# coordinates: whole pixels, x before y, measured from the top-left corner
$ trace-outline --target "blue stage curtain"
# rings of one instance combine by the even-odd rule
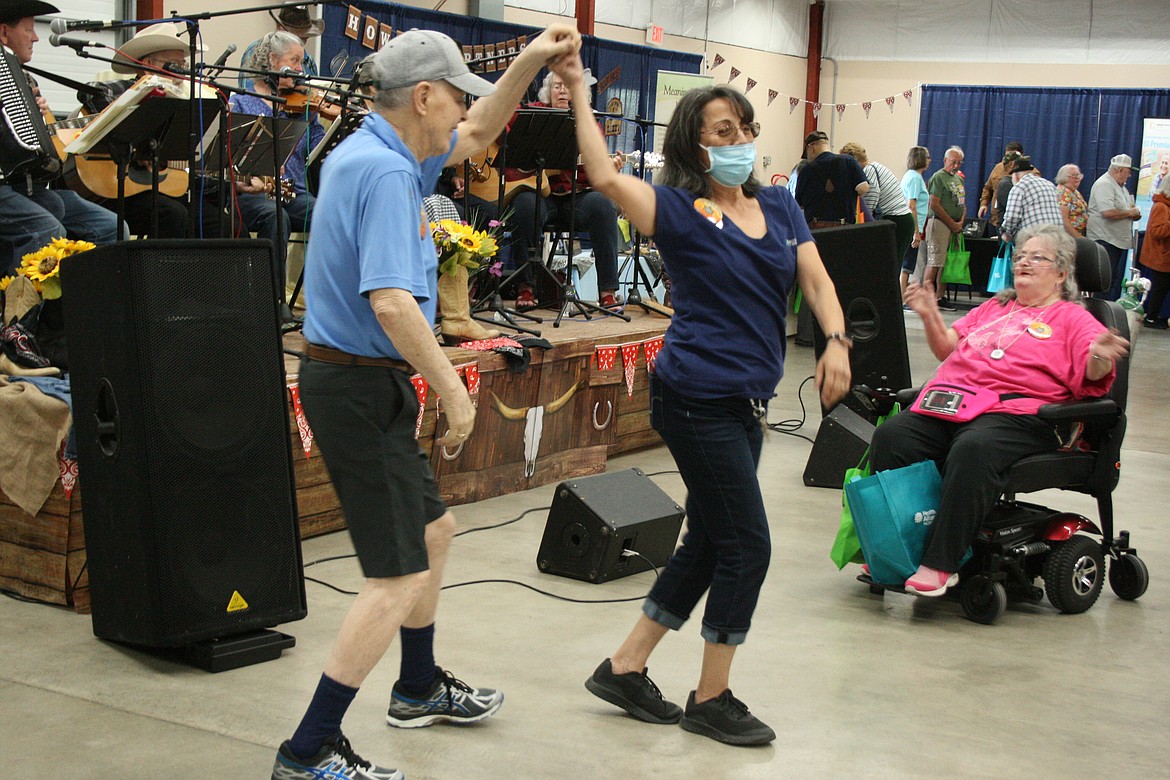
[[[623,117],[648,116],[652,113],[657,72],[661,70],[700,73],[703,57],[699,55],[621,43],[585,36],[582,48],[583,62],[599,80],[619,69],[617,76],[605,91],[595,93],[595,108],[603,112],[611,98],[616,97],[621,101]],[[363,17],[372,16],[398,31],[414,28],[435,30],[447,34],[462,45],[478,45],[506,41],[521,35],[535,36],[542,32],[539,28],[463,16],[372,0],[352,0],[352,4],[361,10]],[[374,51],[344,35],[347,5],[323,5],[324,32],[322,36],[320,65],[323,75],[329,75],[331,60],[341,51],[350,57],[346,76],[354,64]],[[628,152],[642,149],[633,122],[624,122],[620,136],[609,139],[610,150]],[[544,72],[530,88],[526,101],[536,101],[536,87]],[[494,82],[499,73],[484,73],[484,77]],[[648,140],[645,148],[653,148]]]
[[[1110,157],[1124,152],[1139,160],[1143,118],[1170,115],[1170,90],[924,85],[922,89],[919,144],[931,148],[933,163],[927,177],[940,167],[946,147],[957,144],[964,149],[968,216],[975,216],[980,190],[995,163],[1001,159],[1006,142],[1018,140],[1046,178],[1052,179],[1061,165],[1075,162],[1086,176],[1080,190],[1087,197],[1093,182],[1107,169]]]

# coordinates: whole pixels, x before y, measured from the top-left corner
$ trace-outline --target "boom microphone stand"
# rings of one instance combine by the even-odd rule
[[[637,305],[647,312],[653,312],[669,316],[673,315],[673,310],[659,303],[653,291],[655,284],[662,279],[660,273],[652,282],[642,262],[640,250],[641,236],[631,222],[630,226],[633,246],[630,258],[633,264],[633,276],[626,299],[627,303]],[[645,180],[647,151],[646,147],[647,127],[665,127],[664,124],[640,117],[628,119],[637,126],[641,142],[641,151],[638,169],[639,178]],[[639,291],[639,283],[645,288],[646,294],[645,299]]]

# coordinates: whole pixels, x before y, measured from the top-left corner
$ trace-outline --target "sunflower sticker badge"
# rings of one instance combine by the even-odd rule
[[[723,215],[720,208],[711,200],[704,198],[699,198],[694,201],[694,207],[698,213],[714,224],[717,228],[722,229],[724,225],[723,220]]]

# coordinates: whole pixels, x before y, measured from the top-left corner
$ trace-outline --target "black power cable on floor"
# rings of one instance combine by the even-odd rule
[[[774,423],[767,422],[768,429],[774,431],[806,440],[810,443],[814,443],[813,439],[798,432],[804,425],[807,420],[807,410],[802,396],[803,388],[815,377],[810,375],[798,386],[797,397],[801,410],[800,418],[789,419]]]

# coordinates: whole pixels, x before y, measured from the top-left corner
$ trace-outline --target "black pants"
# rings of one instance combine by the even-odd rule
[[[1051,425],[1031,415],[984,414],[967,423],[956,423],[913,412],[902,412],[877,428],[871,443],[872,465],[876,472],[897,468],[930,459],[937,463],[942,477],[941,502],[921,564],[931,568],[953,573],[958,570],[960,560],[973,540],[979,526],[1003,491],[1008,467],[1023,457],[1057,449],[1058,441]]]

